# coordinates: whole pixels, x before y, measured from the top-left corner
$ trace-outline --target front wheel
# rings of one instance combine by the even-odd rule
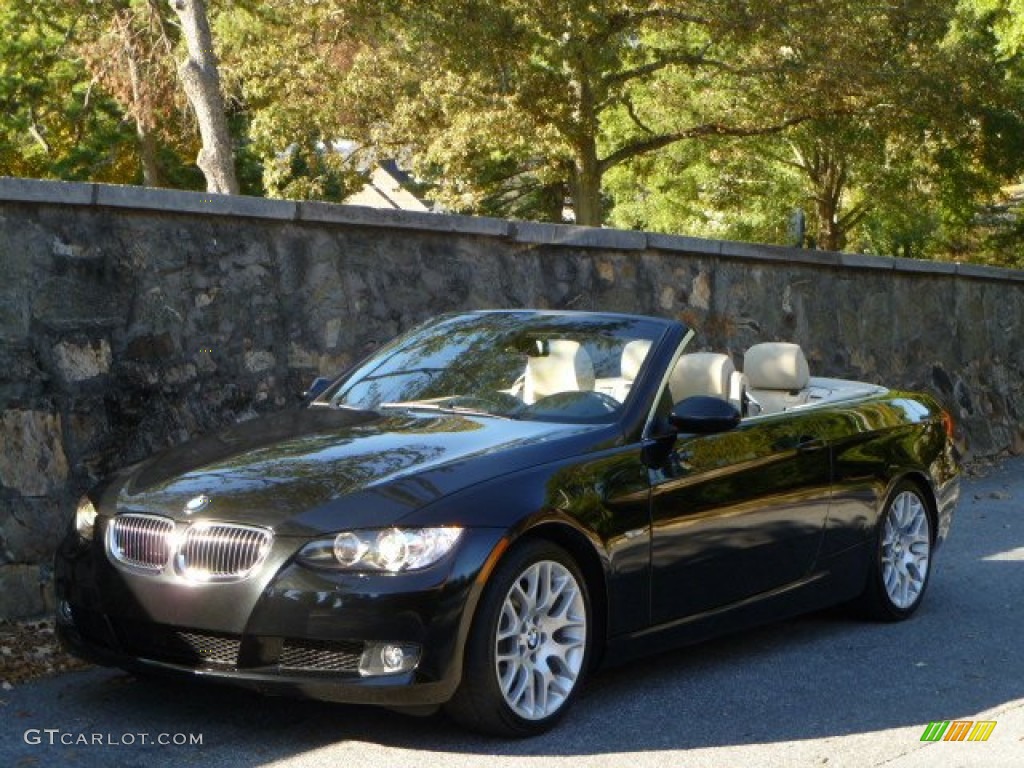
[[[562,717],[581,685],[588,664],[592,639],[592,612],[586,584],[576,563],[565,550],[547,541],[535,540],[519,545],[503,559],[487,585],[467,641],[463,679],[455,695],[445,708],[459,723],[478,731],[501,736],[529,736],[548,730]]]
[[[921,604],[930,576],[933,539],[932,526],[927,503],[918,487],[907,481],[896,486],[885,506],[878,526],[875,549],[867,585],[860,599],[861,606],[871,617],[889,621],[898,621],[909,617]]]

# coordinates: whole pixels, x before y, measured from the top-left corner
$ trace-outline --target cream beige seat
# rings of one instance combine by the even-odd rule
[[[734,364],[728,355],[717,353],[699,352],[681,355],[675,365],[669,377],[669,388],[673,404],[691,396],[701,395],[715,397],[732,401],[736,373]]]
[[[623,348],[620,361],[620,368],[621,376],[624,382],[624,392],[628,392],[649,352],[652,342],[645,339],[637,339],[627,343]]]
[[[650,349],[652,342],[645,339],[636,339],[625,344],[620,355],[619,377],[597,379],[594,386],[594,390],[608,395],[619,402],[624,402]]]
[[[807,402],[809,378],[809,368],[805,355],[797,344],[782,342],[767,342],[751,346],[745,353],[743,371],[746,381],[748,395],[761,406],[762,413],[775,413]]]
[[[594,389],[595,376],[593,363],[587,351],[576,341],[560,339],[546,341],[548,354],[541,356],[531,356],[528,360],[523,383],[523,402],[530,405],[542,398],[559,392],[570,391],[590,391]]]

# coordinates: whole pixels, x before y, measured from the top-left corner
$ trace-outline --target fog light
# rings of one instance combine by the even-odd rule
[[[397,671],[402,668],[405,654],[402,646],[392,645],[386,645],[381,650],[380,654],[382,663],[385,669],[389,671]]]
[[[73,615],[70,603],[66,600],[61,599],[57,605],[57,617],[60,622],[66,624],[73,624]]]
[[[392,675],[413,670],[418,664],[421,652],[419,645],[408,643],[395,644],[371,643],[366,646],[360,661],[359,670],[362,676]]]

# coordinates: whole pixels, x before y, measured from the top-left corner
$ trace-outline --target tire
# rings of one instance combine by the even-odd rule
[[[867,584],[858,602],[858,607],[870,618],[885,621],[901,621],[911,616],[921,604],[930,579],[934,541],[933,522],[927,500],[919,487],[908,481],[902,481],[892,490],[878,522]]]
[[[590,659],[593,642],[592,611],[587,585],[577,564],[565,550],[546,540],[529,540],[512,549],[499,564],[485,588],[467,640],[462,681],[452,700],[445,705],[446,712],[461,725],[486,734],[507,737],[523,737],[539,734],[552,728],[569,708],[583,682]]]

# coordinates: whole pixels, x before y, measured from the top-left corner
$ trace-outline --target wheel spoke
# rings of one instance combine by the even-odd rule
[[[514,702],[518,703],[525,697],[527,688],[529,688],[530,676],[528,672],[522,664],[518,663],[512,663],[509,668],[509,673],[507,677],[503,679],[503,692],[510,704]]]
[[[513,589],[513,593],[518,596],[519,608],[518,614],[523,615],[531,613],[534,609],[536,604],[536,579],[530,580],[524,579],[520,579]]]
[[[497,634],[497,640],[499,644],[508,639],[518,636],[521,620],[512,601],[506,600],[502,607]]]
[[[535,693],[534,694],[534,711],[537,713],[546,714],[548,709],[548,692],[550,672],[542,667],[537,667],[533,671]]]

